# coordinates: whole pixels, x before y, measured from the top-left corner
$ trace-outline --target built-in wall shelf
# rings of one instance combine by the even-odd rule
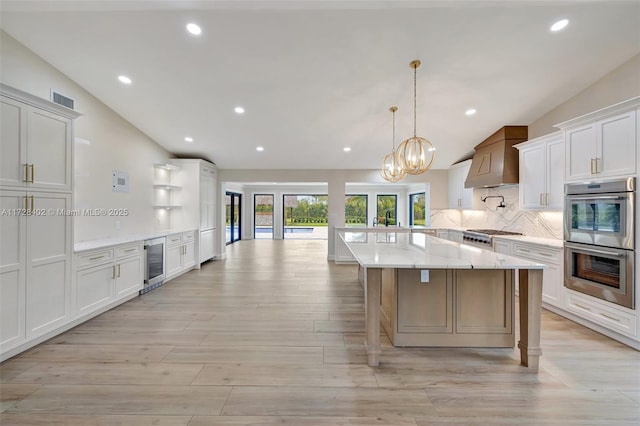
[[[172,164],[154,164],[154,167],[157,168],[173,171],[180,170],[180,167]]]
[[[169,210],[178,208],[182,207],[179,205],[153,205],[153,208],[156,209],[164,209]]]
[[[155,184],[153,185],[155,189],[175,190],[180,190],[181,188],[181,186],[172,185],[162,184]]]

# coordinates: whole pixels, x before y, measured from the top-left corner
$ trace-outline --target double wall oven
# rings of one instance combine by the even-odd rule
[[[565,254],[565,287],[635,310],[635,284],[634,280],[635,242],[635,177],[626,179],[565,185],[565,213],[564,224]]]

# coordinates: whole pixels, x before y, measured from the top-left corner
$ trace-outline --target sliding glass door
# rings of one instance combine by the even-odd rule
[[[241,200],[242,194],[227,191],[225,199],[226,199],[226,243],[230,244],[241,239]]]
[[[410,194],[409,204],[410,210],[410,226],[425,226],[426,222],[425,207],[425,192]]]
[[[295,195],[283,195],[283,238],[288,239],[328,239],[328,195]]]
[[[254,194],[254,239],[273,239],[274,209],[274,195],[270,194]]]

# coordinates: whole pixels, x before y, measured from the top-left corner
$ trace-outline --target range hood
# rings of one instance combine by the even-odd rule
[[[519,158],[517,149],[512,145],[526,141],[528,137],[528,126],[504,126],[481,143],[476,146],[469,172],[464,184],[465,188],[488,187],[517,184],[519,180]]]

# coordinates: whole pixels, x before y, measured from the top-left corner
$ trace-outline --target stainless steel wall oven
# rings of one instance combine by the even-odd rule
[[[564,232],[565,246],[565,287],[630,308],[635,310],[635,281],[634,277],[635,247],[635,177],[622,180],[616,180],[566,185]]]

